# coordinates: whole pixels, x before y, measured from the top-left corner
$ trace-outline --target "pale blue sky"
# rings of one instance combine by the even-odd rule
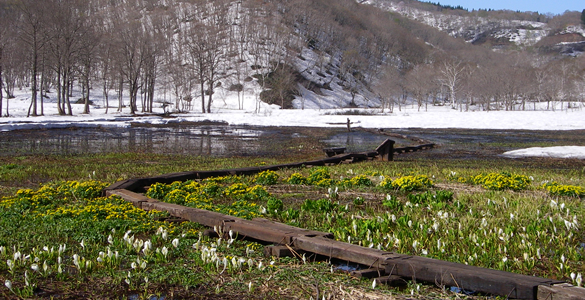
[[[561,14],[568,10],[581,12],[585,7],[585,1],[581,0],[502,0],[490,0],[492,1],[480,0],[431,0],[430,2],[438,3],[445,5],[457,6],[459,5],[470,10],[475,9],[493,9],[497,10],[502,9],[507,9],[515,11],[537,11],[544,14],[546,13]]]

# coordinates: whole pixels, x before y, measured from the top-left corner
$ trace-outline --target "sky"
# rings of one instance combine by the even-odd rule
[[[566,10],[582,12],[585,7],[585,1],[581,0],[560,0],[556,1],[550,0],[493,0],[489,1],[481,0],[437,0],[429,2],[439,3],[443,5],[459,6],[459,5],[470,10],[475,9],[496,9],[494,10],[506,9],[516,11],[536,11],[544,14],[548,13],[559,14],[563,14]]]

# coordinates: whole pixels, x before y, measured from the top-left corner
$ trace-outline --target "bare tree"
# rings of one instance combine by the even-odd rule
[[[459,89],[464,74],[465,66],[462,61],[455,59],[444,61],[440,66],[440,75],[439,79],[441,83],[449,89],[450,100],[452,108],[456,108],[457,99],[456,96]]]
[[[387,108],[391,114],[394,110],[394,107],[397,102],[400,106],[400,99],[403,94],[403,82],[404,77],[400,73],[398,69],[392,66],[386,66],[383,72],[381,77],[374,86],[374,90],[378,95],[381,100],[381,110],[383,113],[385,108]]]
[[[27,115],[30,116],[32,107],[32,116],[38,116],[38,101],[37,97],[39,88],[38,77],[40,67],[39,64],[41,53],[49,38],[44,33],[47,15],[46,12],[49,11],[47,1],[25,0],[19,1],[17,7],[20,13],[20,19],[17,23],[19,27],[18,30],[20,39],[26,46],[30,52],[30,72],[32,88],[31,101],[31,105]]]
[[[134,114],[138,111],[137,102],[138,92],[142,86],[141,76],[146,63],[152,54],[151,48],[152,37],[145,23],[139,21],[136,15],[130,22],[122,24],[117,24],[117,39],[118,49],[117,57],[119,60],[120,72],[128,86],[130,98],[130,113]]]
[[[9,26],[11,21],[10,19],[11,15],[9,11],[8,4],[4,1],[0,1],[0,117],[2,117],[3,99],[3,83],[4,79],[3,72],[5,65],[9,65],[6,62],[8,58],[4,56],[4,53],[9,46],[9,42],[11,44],[13,43],[9,40],[11,35],[10,30],[11,26]],[[7,95],[7,107],[8,105],[8,99],[11,95]],[[7,110],[7,116],[8,114],[8,108]]]

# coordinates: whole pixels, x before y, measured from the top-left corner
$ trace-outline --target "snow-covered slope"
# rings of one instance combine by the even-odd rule
[[[438,29],[456,38],[461,38],[470,43],[479,44],[488,43],[497,47],[512,45],[527,47],[536,45],[552,33],[551,29],[546,23],[521,20],[512,20],[463,14],[461,15],[426,11],[411,7],[400,1],[390,0],[366,0],[359,3],[372,5],[388,11],[399,13],[407,17]],[[580,26],[568,26],[564,31],[553,34],[556,36],[561,36],[569,34],[579,34],[585,41],[585,30]],[[579,46],[577,41],[577,51],[562,51],[559,46],[559,52],[566,54],[575,55],[580,54]],[[562,42],[565,48],[570,47],[576,42]]]

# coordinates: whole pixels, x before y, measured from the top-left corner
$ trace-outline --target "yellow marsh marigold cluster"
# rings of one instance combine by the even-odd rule
[[[191,207],[213,211],[248,219],[260,216],[259,206],[251,201],[260,200],[271,195],[261,186],[257,185],[250,187],[242,183],[238,182],[224,187],[220,184],[226,181],[220,180],[209,179],[202,182],[189,181],[183,182],[174,182],[170,184],[158,183],[152,184],[146,194],[147,197],[160,200],[165,202],[174,203]],[[217,197],[226,197],[237,200],[230,205],[213,204],[213,200]],[[234,180],[230,176],[228,182]]]
[[[392,189],[404,191],[410,191],[421,190],[427,188],[433,187],[433,182],[425,175],[406,175],[408,176],[403,176],[396,179],[395,181],[390,178],[385,178],[379,185],[387,189]]]
[[[454,171],[447,177],[451,180],[459,182],[477,185],[481,185],[483,188],[491,190],[510,190],[519,191],[528,189],[532,181],[530,177],[523,175],[515,174],[507,172],[482,174],[468,177],[457,176],[457,175]]]
[[[55,208],[39,214],[39,216],[56,218],[67,217],[71,217],[95,220],[108,220],[112,219],[125,220],[140,220],[146,218],[155,217],[159,215],[161,216],[164,214],[155,210],[147,211],[137,208],[130,203],[123,200],[116,196],[112,196],[110,197],[98,198],[86,204],[81,204]]]
[[[562,196],[579,197],[585,197],[585,188],[579,186],[569,185],[562,185],[556,182],[547,182],[540,187],[546,190],[552,195]]]
[[[513,190],[517,191],[526,189],[531,185],[531,180],[528,176],[508,173],[506,171],[501,173],[490,173],[486,175],[481,174],[473,177],[472,180],[473,183],[482,185],[483,188],[491,190]]]
[[[278,183],[279,176],[276,172],[268,170],[269,171],[265,171],[261,172],[255,176],[254,180],[257,184],[266,185],[273,185]]]
[[[66,181],[64,182],[54,182],[41,185],[38,190],[26,189],[18,190],[15,197],[9,197],[4,199],[0,202],[0,206],[8,208],[16,208],[22,210],[35,209],[46,206],[55,207],[60,204],[64,204],[72,201],[76,201],[82,199],[92,199],[101,196],[102,190],[109,185],[103,182],[95,181],[87,181],[83,182],[73,181]]]

